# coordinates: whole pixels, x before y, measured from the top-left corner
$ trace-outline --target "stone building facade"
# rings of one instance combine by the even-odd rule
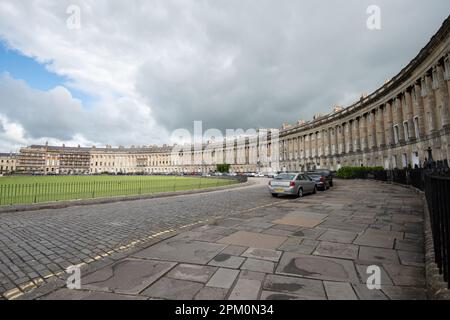
[[[450,111],[449,107],[450,79],[450,41],[449,34],[450,22],[448,18],[430,41],[410,63],[393,78],[370,95],[363,95],[359,101],[345,108],[336,108],[333,113],[319,117],[311,122],[293,126],[285,125],[280,134],[281,165],[284,170],[301,171],[316,168],[328,168],[336,170],[343,166],[382,166],[387,169],[420,166],[431,155],[434,160],[450,159]]]
[[[0,153],[0,175],[9,174],[16,172],[17,154],[11,153]]]

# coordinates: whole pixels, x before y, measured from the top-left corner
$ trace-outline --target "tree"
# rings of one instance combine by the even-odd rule
[[[228,173],[230,168],[230,165],[228,164],[217,164],[217,171],[223,173]]]

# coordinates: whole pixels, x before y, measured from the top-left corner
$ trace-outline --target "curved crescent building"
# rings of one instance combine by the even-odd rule
[[[280,157],[281,165],[285,170],[300,171],[316,167],[336,169],[342,166],[382,166],[386,168],[400,168],[422,164],[431,154],[434,160],[450,159],[450,117],[449,102],[450,80],[449,36],[450,20],[448,17],[440,29],[412,61],[392,79],[370,95],[361,97],[360,101],[345,108],[336,108],[334,113],[314,119],[314,121],[293,126],[285,125],[280,133]]]
[[[264,144],[269,147],[265,149],[271,157],[278,155],[275,167],[273,161],[268,167],[290,171],[303,171],[315,168],[327,168],[335,170],[343,166],[382,166],[388,169],[420,166],[432,156],[434,160],[445,160],[450,158],[450,111],[449,107],[450,79],[450,40],[449,36],[450,16],[429,42],[407,66],[388,82],[370,95],[364,96],[356,103],[345,108],[336,107],[333,113],[323,116],[315,117],[313,121],[305,123],[300,121],[294,126],[284,124],[281,131],[277,133],[279,144],[274,141],[274,133]],[[42,146],[33,146],[22,148],[18,158],[17,171],[25,173],[98,173],[102,172],[115,173],[131,173],[206,172],[215,170],[215,163],[230,163],[232,172],[254,172],[260,170],[262,140],[250,138],[242,144],[234,142],[230,146],[223,143],[216,143],[217,148],[212,151],[204,147],[197,150],[190,145],[180,152],[180,158],[201,159],[197,161],[179,161],[171,156],[173,147],[110,148],[74,148]],[[205,163],[203,159],[212,157],[207,153],[212,153],[216,159],[214,163]],[[227,159],[234,159],[231,164]],[[257,141],[252,145],[251,140]]]

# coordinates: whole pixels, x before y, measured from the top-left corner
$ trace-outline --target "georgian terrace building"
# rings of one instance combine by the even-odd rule
[[[282,168],[286,170],[306,170],[316,168],[338,169],[342,166],[383,166],[387,169],[421,165],[431,153],[434,160],[450,159],[450,115],[449,104],[450,78],[449,35],[450,21],[448,17],[440,29],[412,61],[398,74],[379,89],[367,96],[362,96],[361,100],[346,108],[335,108],[334,112],[325,116],[320,116],[308,123],[299,122],[296,126],[284,125],[280,134],[280,159]]]
[[[0,175],[14,173],[16,170],[17,154],[11,153],[0,153]]]
[[[261,130],[259,134],[253,137],[234,138],[230,141],[210,142],[200,145],[172,146],[143,146],[126,148],[122,147],[114,148],[108,145],[104,148],[92,147],[70,147],[64,146],[34,145],[21,148],[16,171],[23,174],[99,174],[103,173],[118,174],[133,174],[194,173],[205,173],[216,171],[216,165],[226,163],[231,165],[230,172],[254,172],[271,167],[272,151],[271,138],[274,134],[266,130]],[[278,157],[273,157],[274,165],[277,165]],[[265,136],[264,140],[261,136]]]

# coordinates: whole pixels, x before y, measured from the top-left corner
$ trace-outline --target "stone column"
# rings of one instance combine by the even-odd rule
[[[370,114],[371,120],[371,125],[372,143],[372,147],[373,149],[378,147],[377,136],[377,124],[376,113],[376,109],[372,110]]]
[[[432,80],[429,73],[423,78],[422,89],[422,97],[424,97],[424,110],[426,117],[426,122],[428,130],[428,134],[435,132],[437,128],[436,117],[436,102],[434,94],[432,87]]]
[[[364,151],[368,149],[367,129],[367,119],[366,114],[364,114],[361,116],[360,123],[360,127],[361,145],[361,150]]]
[[[356,143],[355,147],[355,151],[360,151],[361,149],[361,144],[360,127],[360,117],[357,117],[354,121],[354,126],[353,130],[355,131],[355,139]]]
[[[377,138],[378,146],[380,147],[384,147],[386,143],[385,142],[385,130],[384,121],[383,108],[385,108],[385,106],[380,106],[380,107],[376,109],[376,113],[377,131]]]
[[[349,120],[347,128],[348,128],[348,152],[350,153],[354,151],[353,138],[353,120]]]
[[[388,145],[393,145],[394,143],[394,138],[393,121],[392,102],[393,101],[388,101],[385,106],[386,110],[385,117],[385,134],[386,140]]]
[[[404,97],[406,98],[404,99],[405,105],[404,104],[405,111],[404,115],[405,114],[408,125],[408,135],[410,139],[416,139],[414,127],[413,118],[413,109],[411,95],[411,88],[408,88],[405,93]]]
[[[326,153],[326,129],[322,129],[321,135],[322,137],[322,141],[321,139],[322,145],[322,155],[324,156],[328,155]]]
[[[331,156],[333,154],[331,145],[332,145],[333,141],[332,143],[331,129],[330,126],[327,130],[327,140],[328,156]]]
[[[347,126],[345,122],[341,124],[341,140],[342,146],[341,153],[345,154],[347,152],[346,143],[347,139],[346,134],[346,128]]]
[[[306,135],[302,137],[303,151],[303,159],[306,159],[306,147],[307,149],[306,140]]]
[[[336,124],[333,129],[334,129],[334,140],[335,150],[334,154],[337,155],[339,154],[339,136],[338,138],[339,133],[338,131],[338,127]]]
[[[405,141],[404,137],[405,138],[403,126],[403,121],[401,97],[399,94],[394,100],[394,108],[397,112],[394,112],[394,124],[398,124],[399,141],[400,143]]]
[[[418,138],[424,138],[426,134],[425,133],[425,121],[424,106],[424,102],[421,93],[422,91],[420,82],[416,82],[414,85],[413,98],[414,96],[413,103],[414,115],[418,117],[419,129],[419,137],[415,137]]]
[[[442,104],[442,115],[441,113],[443,127],[449,126],[450,124],[449,93],[449,89],[446,82],[445,77],[445,70],[443,65],[441,61],[436,68],[437,77],[438,85],[438,91],[441,98]]]

